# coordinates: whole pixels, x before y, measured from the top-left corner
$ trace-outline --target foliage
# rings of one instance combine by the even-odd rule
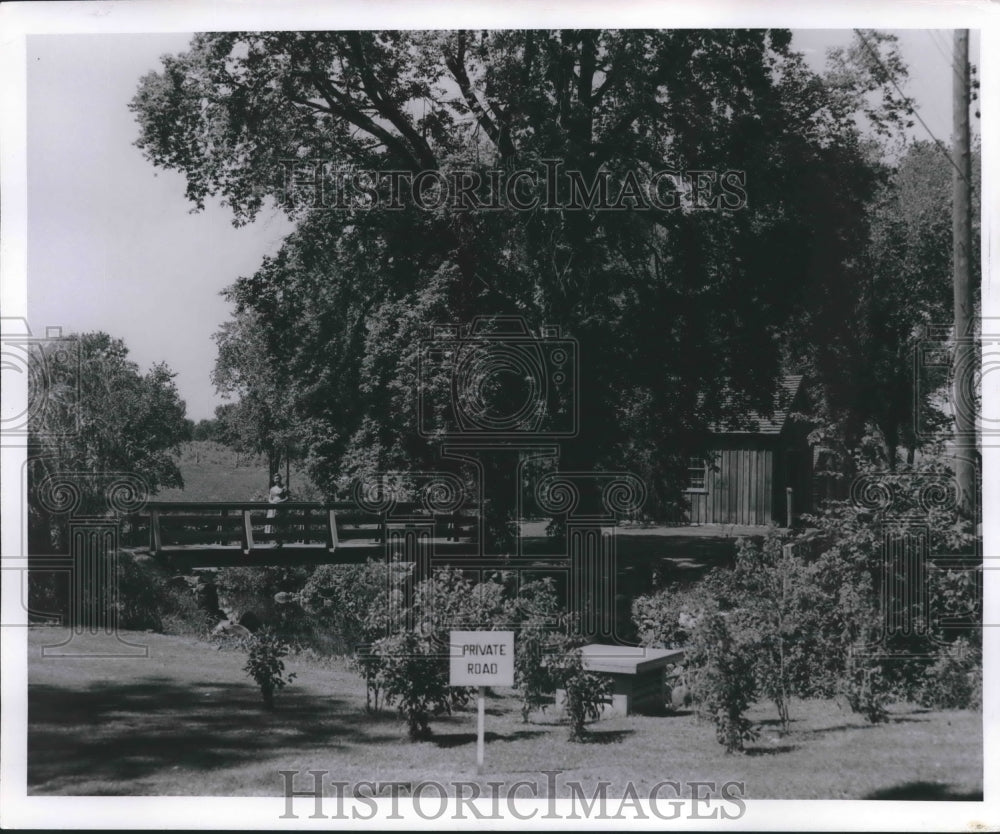
[[[358,666],[370,684],[383,692],[387,703],[395,703],[400,713],[406,720],[411,741],[430,736],[430,717],[467,702],[467,688],[449,686],[448,659],[449,631],[453,629],[488,629],[501,622],[504,614],[503,584],[495,581],[471,582],[460,570],[446,569],[436,571],[413,586],[410,606],[387,605],[384,597],[372,603],[377,610],[369,614],[388,635],[374,641],[370,649],[359,657]]]
[[[522,720],[527,722],[533,709],[543,708],[551,702],[551,696],[557,687],[552,668],[545,660],[553,651],[552,640],[559,629],[564,612],[555,589],[555,582],[550,576],[542,579],[523,583],[518,589],[517,596],[508,602],[506,620],[516,628],[514,666],[515,676],[514,685],[520,694]]]
[[[692,643],[686,659],[695,669],[693,694],[700,714],[715,722],[717,740],[729,753],[743,749],[744,742],[756,737],[751,723],[744,714],[757,695],[757,684],[753,658],[732,632],[727,616],[717,610],[706,610],[699,618],[693,630]]]
[[[312,571],[311,567],[285,566],[221,568],[216,575],[216,584],[223,607],[239,613],[252,612],[285,641],[299,646],[311,643],[316,637],[316,625],[294,598],[306,582]],[[274,598],[279,594],[287,594],[293,597],[291,603],[280,603]]]
[[[131,105],[140,126],[139,146],[153,164],[185,174],[189,199],[197,206],[217,195],[243,223],[273,200],[299,223],[278,254],[227,291],[236,313],[220,340],[220,381],[242,396],[240,423],[267,439],[286,427],[300,443],[316,483],[329,497],[359,474],[435,464],[433,434],[417,432],[417,391],[437,408],[452,392],[442,374],[419,384],[418,347],[434,323],[468,323],[475,315],[521,315],[536,334],[541,325],[556,325],[584,346],[587,366],[578,390],[551,412],[586,402],[588,418],[562,447],[567,469],[608,464],[642,473],[650,488],[651,506],[677,503],[683,461],[707,442],[706,427],[755,407],[766,409],[797,332],[837,342],[816,364],[846,376],[855,369],[837,362],[846,344],[841,328],[862,275],[855,257],[866,234],[864,209],[876,182],[853,119],[868,90],[892,90],[869,61],[832,85],[810,72],[786,30],[524,30],[424,32],[233,32],[196,35],[186,53],[164,57],[161,70],[145,76]],[[339,167],[376,172],[462,171],[539,170],[553,158],[589,183],[608,176],[609,200],[627,210],[603,211],[568,206],[568,176],[556,186],[556,210],[477,212],[453,205],[425,211],[405,199],[400,210],[314,209],[310,198],[288,199],[286,160],[337,161]],[[645,182],[659,169],[735,171],[751,197],[737,209],[694,210],[690,181],[669,194],[684,210],[649,210],[623,194],[631,176]],[[488,512],[490,533],[502,538],[511,506]],[[876,113],[890,122],[895,101]],[[891,57],[891,43],[879,41],[876,48]]]
[[[967,638],[961,637],[953,642],[940,647],[933,663],[924,672],[917,698],[922,705],[934,709],[963,709],[981,707],[982,673],[982,654],[972,646]]]
[[[352,663],[365,679],[367,709],[376,711],[380,708],[383,662],[380,654],[372,650],[372,644],[392,633],[394,625],[400,621],[404,589],[403,583],[408,577],[408,571],[401,571],[383,561],[370,560],[363,565],[325,565],[317,567],[306,583],[299,597],[304,608],[322,626],[330,628],[336,641],[336,650],[352,654]]]
[[[403,584],[409,574],[380,560],[371,559],[364,564],[354,565],[318,565],[303,585],[299,598],[306,611],[320,623],[331,627],[338,639],[340,653],[351,654],[361,644],[365,644],[390,633],[393,611],[400,609]]]
[[[950,209],[953,169],[949,157],[932,142],[915,142],[885,166],[881,180],[865,209],[868,234],[856,253],[863,272],[855,288],[841,298],[843,316],[854,326],[832,342],[805,328],[790,356],[791,364],[811,381],[812,399],[821,424],[815,438],[838,453],[840,466],[851,476],[855,473],[852,452],[865,447],[866,457],[892,469],[905,449],[905,461],[913,465],[916,454],[950,433],[951,416],[941,408],[941,388],[949,383],[939,358],[927,363],[926,348],[944,348],[952,320],[952,221]],[[970,254],[972,274],[979,273],[979,188],[973,188],[973,241]],[[979,183],[980,152],[972,153],[973,183]]]
[[[29,458],[28,469],[29,547],[35,552],[64,552],[68,546],[65,525],[69,515],[114,516],[116,504],[139,502],[162,487],[183,486],[175,458],[178,445],[186,436],[185,409],[173,381],[174,374],[164,364],[156,364],[144,374],[129,358],[125,343],[104,333],[92,332],[43,343],[30,356],[31,399],[38,404],[29,417]],[[43,495],[47,478],[69,479],[68,491],[54,496]],[[66,512],[60,512],[62,498],[70,498]]]
[[[489,630],[505,624],[507,610],[504,585],[497,576],[486,577],[482,581],[474,582],[459,569],[442,569],[433,571],[432,575],[415,586],[413,596],[413,615],[423,631],[434,636],[443,643],[447,644],[447,632],[453,629],[470,630]]]
[[[156,631],[162,631],[162,613],[167,607],[168,602],[166,585],[162,576],[157,569],[139,561],[129,552],[121,551],[118,556],[118,593],[116,603],[118,626],[125,629],[138,630],[150,629]]]
[[[883,672],[879,656],[853,651],[849,653],[845,671],[839,683],[841,692],[852,710],[862,715],[873,724],[887,720],[888,716],[886,706],[890,698],[891,686]]]
[[[408,735],[411,741],[426,740],[431,734],[429,721],[433,715],[450,712],[452,700],[448,680],[447,653],[441,654],[441,648],[431,638],[411,629],[404,629],[398,633],[376,640],[372,652],[382,660],[379,675],[387,702],[395,704],[407,724]]]
[[[283,659],[288,653],[288,646],[271,628],[265,627],[247,639],[247,660],[244,670],[259,686],[265,707],[269,710],[274,710],[274,693],[282,689],[296,677],[296,673],[286,673]]]
[[[651,593],[635,597],[632,603],[632,619],[636,626],[640,643],[645,646],[660,648],[683,648],[689,644],[693,627],[700,612],[713,603],[711,580],[691,585],[674,584]]]
[[[835,672],[849,703],[868,717],[879,721],[890,692],[911,695],[920,685],[926,658],[934,654],[938,641],[950,641],[963,634],[945,618],[961,614],[977,616],[977,578],[975,572],[933,569],[934,561],[941,555],[976,551],[972,526],[959,510],[952,473],[944,460],[928,455],[914,465],[899,465],[891,472],[860,457],[855,461],[859,474],[852,487],[852,500],[831,502],[824,512],[807,520],[817,530],[803,546],[816,552],[811,578],[817,597],[814,629],[831,671]],[[894,551],[887,550],[886,542],[909,527],[919,536],[911,546],[923,549],[912,565],[886,561]],[[926,603],[917,593],[882,595],[884,582],[899,585],[926,581]],[[965,637],[975,642],[979,638],[977,622],[967,622]],[[892,609],[883,611],[883,601],[888,601]]]
[[[216,409],[215,430],[218,437],[239,451],[266,455],[268,462],[268,484],[282,460],[294,451],[296,433],[292,421],[294,416],[281,396],[282,386],[279,381],[284,371],[270,362],[264,341],[265,329],[258,315],[246,310],[224,324],[214,337],[219,351],[211,378],[218,392],[227,398],[236,397],[236,402],[222,404]]]
[[[736,565],[726,580],[731,612],[729,628],[740,633],[740,644],[752,659],[758,691],[775,703],[783,729],[788,730],[790,698],[794,695],[805,697],[822,693],[829,685],[827,662],[828,647],[823,642],[819,619],[829,614],[829,607],[815,587],[813,571],[777,531],[773,530],[760,542],[745,538],[738,541]]]
[[[604,705],[610,702],[613,691],[613,682],[609,676],[587,670],[583,664],[583,655],[580,647],[585,641],[577,636],[564,636],[553,648],[547,660],[552,682],[564,691],[563,709],[569,721],[571,741],[582,741],[586,735],[586,722],[599,719]]]
[[[197,441],[218,441],[220,438],[220,427],[218,419],[201,419],[192,428],[190,440]]]

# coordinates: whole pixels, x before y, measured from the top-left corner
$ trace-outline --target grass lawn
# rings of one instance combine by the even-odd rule
[[[28,791],[34,795],[157,795],[282,796],[281,770],[328,771],[327,780],[475,780],[475,707],[433,721],[434,740],[411,745],[394,713],[365,714],[363,683],[341,660],[321,662],[292,658],[286,666],[299,677],[278,696],[276,713],[262,710],[257,689],[242,670],[245,656],[192,638],[134,633],[125,638],[149,646],[148,658],[41,657],[41,646],[63,642],[63,631],[33,627],[29,632]],[[629,780],[641,791],[664,779],[744,781],[747,798],[981,799],[982,787],[982,714],[967,711],[931,712],[903,704],[893,709],[890,723],[872,726],[830,701],[795,702],[791,732],[780,736],[772,706],[760,703],[749,717],[762,724],[760,739],[743,755],[727,756],[716,742],[713,727],[691,715],[618,717],[592,724],[589,743],[573,744],[553,715],[543,714],[530,724],[522,723],[516,693],[499,689],[488,702],[486,772],[478,781],[536,779],[544,789],[543,770],[559,770],[560,795],[569,795],[564,783],[577,779],[590,796],[600,779],[613,783],[608,796],[619,796]],[[75,637],[67,649],[109,649],[115,640],[103,634]]]
[[[189,441],[181,444],[177,462],[185,487],[164,489],[152,496],[152,500],[185,502],[208,501],[245,502],[255,500],[265,500],[270,485],[266,459],[261,456],[243,455],[219,443],[212,441]],[[299,461],[292,463],[290,475],[290,486],[293,500],[313,500],[315,490]],[[280,471],[284,477],[286,467],[282,464]]]

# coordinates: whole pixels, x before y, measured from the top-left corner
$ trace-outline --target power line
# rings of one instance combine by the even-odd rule
[[[942,143],[931,130],[920,114],[911,98],[905,95],[897,83],[894,76],[888,71],[877,52],[872,48],[864,34],[859,28],[854,30],[870,54],[888,78],[906,105],[923,127],[927,133],[934,141],[939,149],[943,153],[962,180],[969,182],[964,174]]]

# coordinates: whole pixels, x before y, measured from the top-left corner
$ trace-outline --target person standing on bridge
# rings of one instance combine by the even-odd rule
[[[289,494],[288,489],[284,486],[282,477],[279,473],[275,473],[272,480],[272,485],[269,491],[268,498],[269,503],[274,504],[279,504],[285,502],[289,499]],[[273,533],[276,537],[275,542],[277,547],[282,547],[281,534],[281,522],[278,517],[278,509],[270,509],[267,513],[267,519],[274,519],[274,524],[268,524],[265,529],[267,533]]]

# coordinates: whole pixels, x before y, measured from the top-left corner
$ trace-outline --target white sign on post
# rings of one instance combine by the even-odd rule
[[[450,686],[514,686],[514,633],[510,631],[452,631],[450,639]]]
[[[450,686],[478,686],[477,709],[477,773],[483,773],[485,740],[485,686],[514,686],[514,633],[510,631],[452,631],[450,635]]]

